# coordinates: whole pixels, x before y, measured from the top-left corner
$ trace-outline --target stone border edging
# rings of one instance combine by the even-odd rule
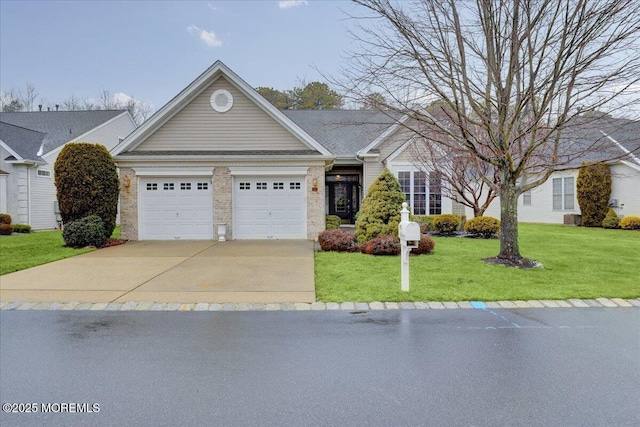
[[[469,301],[453,302],[350,302],[337,303],[331,302],[295,303],[161,303],[132,301],[124,303],[87,303],[71,302],[67,303],[55,302],[43,302],[37,303],[16,301],[12,302],[0,302],[0,310],[5,311],[43,310],[82,311],[233,311],[367,311],[396,310],[449,309],[535,308],[547,308],[640,307],[640,298],[634,299],[610,298],[555,300],[501,301],[493,302]]]

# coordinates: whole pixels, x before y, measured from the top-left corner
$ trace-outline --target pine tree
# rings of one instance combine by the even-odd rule
[[[402,203],[406,201],[406,197],[402,191],[399,183],[395,177],[389,170],[385,168],[381,175],[372,183],[362,204],[356,223],[356,236],[359,242],[364,242],[381,235],[398,235],[398,225],[400,221],[400,211],[402,207]]]

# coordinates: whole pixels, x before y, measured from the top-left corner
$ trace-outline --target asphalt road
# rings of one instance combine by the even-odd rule
[[[0,401],[17,410],[38,410],[34,413],[0,413],[0,425],[112,426],[119,425],[174,426],[179,425],[259,426],[640,426],[640,308],[482,310],[478,309],[363,312],[26,312],[0,311]]]

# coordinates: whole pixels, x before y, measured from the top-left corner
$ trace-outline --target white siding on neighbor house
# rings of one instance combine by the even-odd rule
[[[220,77],[148,138],[134,151],[161,151],[165,150],[220,151],[249,150],[308,150],[309,148],[295,137],[225,79]],[[219,89],[227,89],[233,95],[233,107],[225,113],[216,112],[211,106],[210,99],[213,92]]]
[[[25,166],[17,166],[7,163],[4,159],[10,156],[10,153],[2,147],[0,147],[0,169],[8,173],[10,175],[5,175],[6,187],[5,193],[1,193],[0,196],[4,198],[3,203],[4,208],[1,213],[8,213],[16,221],[18,214],[18,194],[16,190],[18,183],[18,171],[23,169]]]
[[[518,222],[564,224],[564,214],[580,214],[575,187],[578,171],[564,171],[554,173],[545,183],[531,191],[531,205],[524,205],[522,194],[518,199]],[[573,177],[573,209],[553,209],[553,179],[563,179],[568,177]],[[500,200],[498,196],[491,204],[484,215],[500,219]]]
[[[54,209],[54,203],[56,200],[56,190],[53,175],[53,164],[48,164],[34,168],[29,168],[31,188],[31,217],[30,224],[34,230],[51,229],[56,227],[56,221]],[[51,175],[48,177],[38,176],[37,169],[50,171]]]
[[[617,199],[619,204],[617,209],[615,209],[619,216],[640,216],[640,171],[624,164],[616,164],[611,167],[612,179],[612,190],[611,199]]]

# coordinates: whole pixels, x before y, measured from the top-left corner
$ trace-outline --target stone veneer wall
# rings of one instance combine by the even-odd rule
[[[313,166],[308,168],[308,173],[306,178],[307,194],[307,239],[317,240],[319,233],[325,229],[325,171],[324,166]],[[317,179],[317,191],[313,191],[313,180]]]
[[[120,168],[120,214],[121,238],[132,240],[138,240],[138,197],[137,178],[135,172],[132,168]]]
[[[226,224],[226,240],[233,240],[232,213],[232,177],[228,167],[215,167],[213,174],[213,201],[214,239],[218,240],[217,224],[223,223]]]

